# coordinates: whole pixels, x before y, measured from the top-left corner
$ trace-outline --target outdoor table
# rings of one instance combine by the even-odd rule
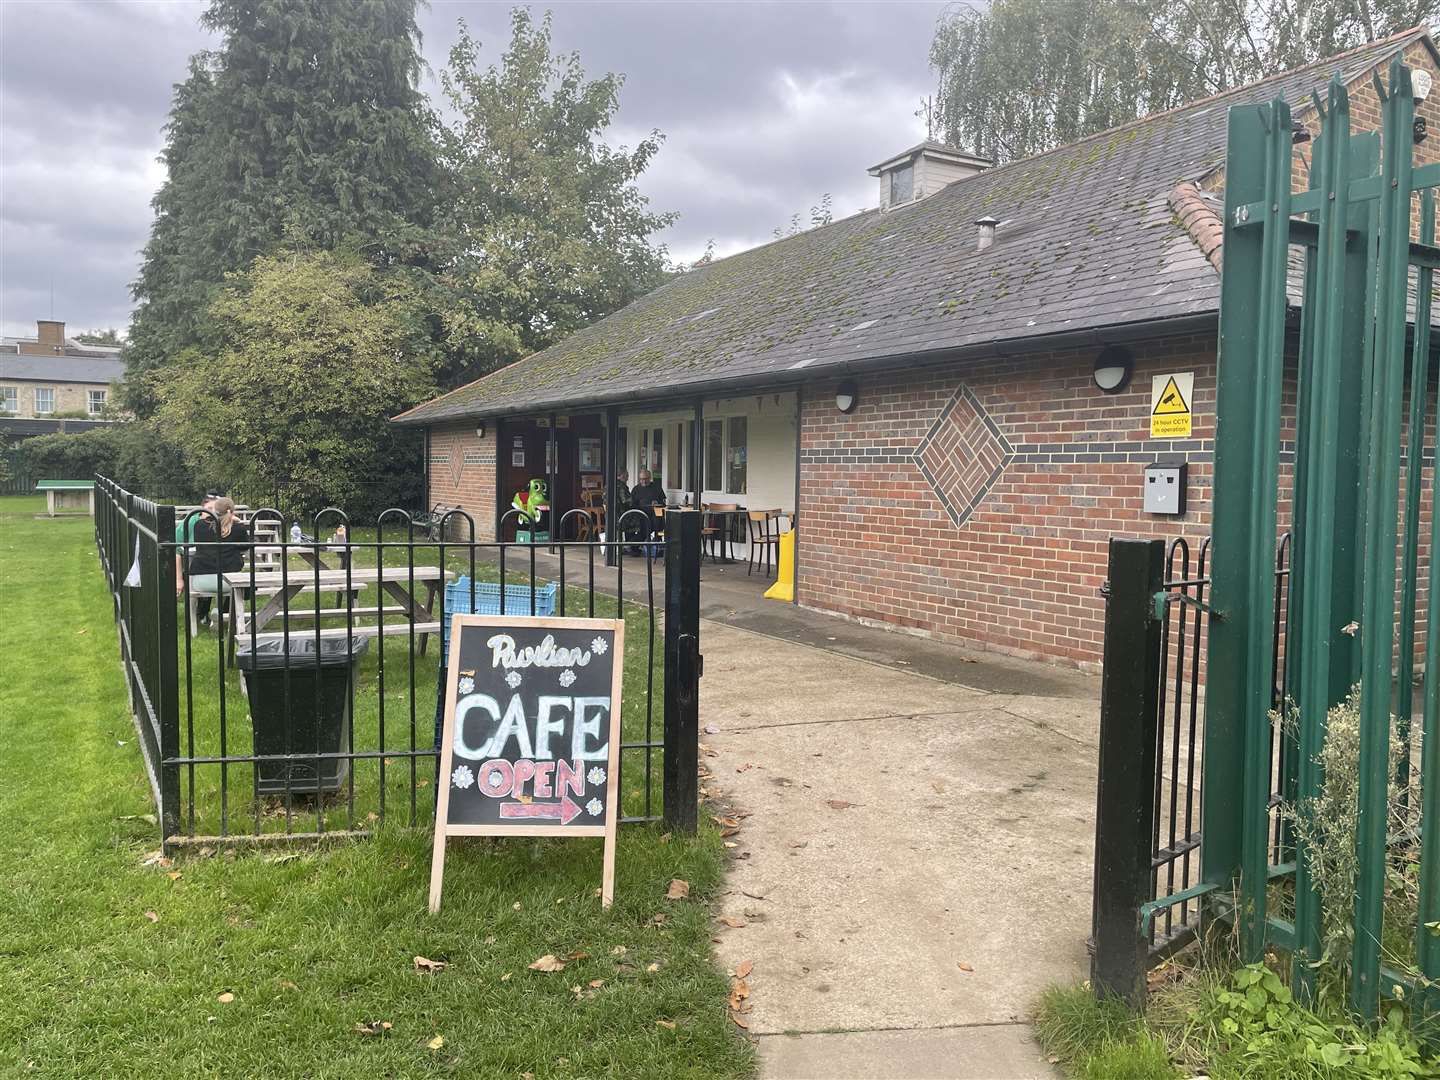
[[[293,543],[283,546],[276,544],[256,544],[250,550],[262,561],[269,561],[282,554],[295,556],[305,562],[307,566],[323,570],[344,569],[349,560],[349,553],[343,545],[298,543]],[[339,555],[339,567],[332,567],[322,555],[332,553]]]
[[[83,507],[88,509],[89,516],[94,517],[94,480],[41,480],[36,485],[35,491],[45,491],[47,502],[47,513],[50,517],[80,513]]]
[[[348,633],[367,636],[416,633],[420,637],[423,656],[431,634],[439,634],[442,624],[434,615],[434,600],[443,583],[454,578],[454,574],[437,566],[394,566],[375,568],[304,570],[233,571],[224,575],[225,583],[241,598],[251,589],[270,598],[254,612],[253,625],[247,604],[236,602],[234,616],[229,622],[231,656],[237,637],[255,635],[289,608],[289,620],[317,618],[315,607],[294,606],[291,602],[305,590],[334,591],[343,598],[345,592],[357,593],[370,584],[378,584],[382,593],[397,603],[373,607],[350,607],[349,613],[352,618],[398,614],[404,618],[391,623],[324,628],[319,631],[320,638],[343,636]],[[319,617],[345,617],[346,607],[320,608]],[[426,591],[423,601],[409,591],[412,582]],[[290,632],[315,636],[314,627]],[[266,634],[265,639],[284,635]]]
[[[731,510],[715,510],[702,506],[701,513],[714,518],[726,518],[721,534],[723,541],[723,556],[718,556],[712,553],[712,561],[728,564],[737,562],[733,557],[732,541],[733,529],[729,519],[736,518],[745,519],[748,512],[744,506]]]

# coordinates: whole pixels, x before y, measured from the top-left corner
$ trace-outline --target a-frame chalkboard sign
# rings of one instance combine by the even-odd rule
[[[624,620],[458,615],[452,616],[429,903],[431,913],[439,910],[448,835],[572,836],[603,837],[602,904],[608,908],[613,897],[616,827],[618,818],[621,696],[624,650]]]

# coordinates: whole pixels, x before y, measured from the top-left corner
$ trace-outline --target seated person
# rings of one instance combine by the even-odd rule
[[[631,500],[634,508],[646,511],[648,516],[643,530],[634,516],[629,520],[635,524],[634,532],[638,534],[630,539],[648,539],[663,531],[661,519],[653,513],[653,506],[666,506],[667,499],[664,489],[653,477],[649,469],[640,469],[638,476],[640,481],[631,493]]]
[[[191,593],[196,597],[196,616],[201,625],[209,626],[209,612],[212,597],[221,595],[222,575],[242,569],[251,536],[248,527],[236,519],[233,500],[221,496],[214,499],[211,508],[214,518],[206,517],[198,521],[193,532],[194,545],[183,571],[189,577]],[[177,595],[184,595],[185,582],[181,572],[181,563],[177,561]]]

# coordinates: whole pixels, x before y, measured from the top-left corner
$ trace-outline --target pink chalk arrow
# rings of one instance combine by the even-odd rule
[[[568,825],[583,809],[567,796],[563,796],[560,802],[533,803],[510,802],[502,803],[499,809],[499,816],[503,818],[559,818],[562,825]]]

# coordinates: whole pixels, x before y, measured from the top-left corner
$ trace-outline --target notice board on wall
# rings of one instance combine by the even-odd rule
[[[603,837],[602,904],[609,907],[613,894],[616,824],[618,820],[621,694],[624,650],[624,620],[458,615],[452,617],[429,903],[431,913],[439,910],[447,837],[456,835],[575,836]]]

